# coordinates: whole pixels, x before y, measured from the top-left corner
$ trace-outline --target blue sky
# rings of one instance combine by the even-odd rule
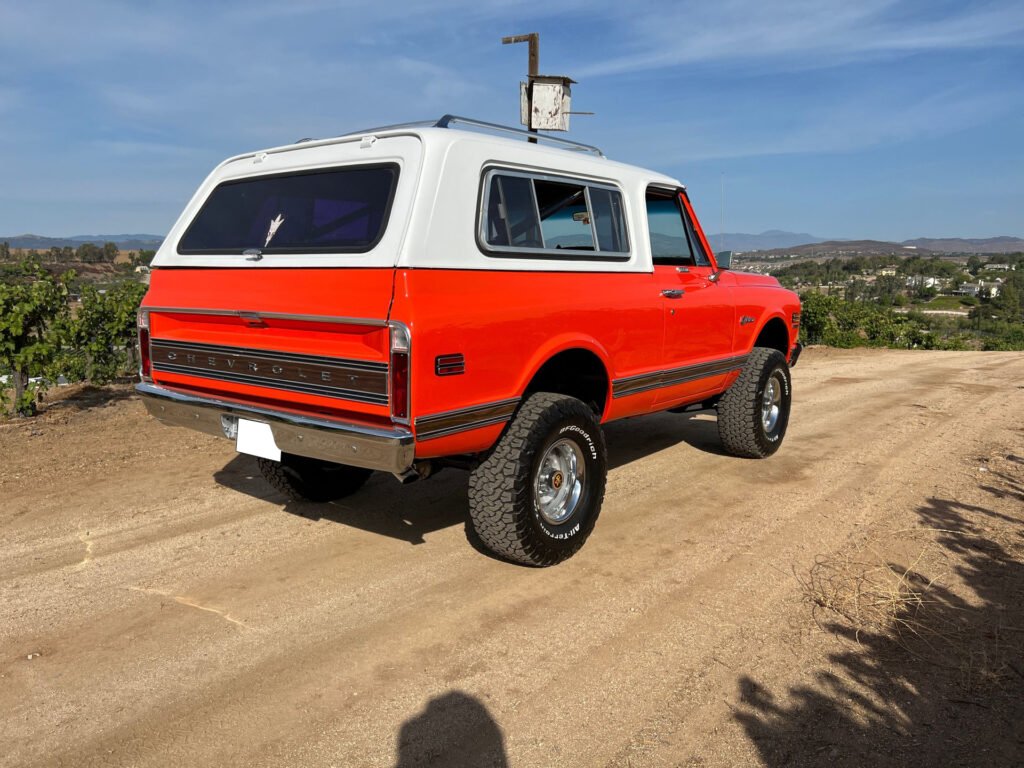
[[[1024,3],[1014,0],[977,2],[865,0],[663,2],[575,0],[520,4],[503,0],[412,0],[402,3],[327,0],[229,1],[0,0],[0,234],[165,233],[208,169],[232,153],[375,125],[456,113],[512,124],[518,120],[518,84],[526,69],[526,46],[500,46],[501,35],[541,32],[541,72],[574,76],[573,108],[598,114],[573,118],[571,137],[602,146],[610,157],[672,173],[687,183],[708,231],[719,231],[721,181],[725,180],[725,230],[751,232],[774,228],[847,238],[904,239],[919,236],[1024,236]]]

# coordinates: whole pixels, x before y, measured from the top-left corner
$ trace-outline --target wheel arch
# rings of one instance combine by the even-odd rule
[[[791,343],[789,332],[784,319],[779,314],[770,317],[760,328],[754,340],[752,347],[765,347],[775,349],[781,352],[788,360]]]
[[[607,352],[593,340],[579,337],[557,341],[548,346],[531,361],[529,372],[519,389],[522,401],[535,392],[546,391],[575,397],[593,407],[599,419],[603,419],[611,399],[611,382]]]

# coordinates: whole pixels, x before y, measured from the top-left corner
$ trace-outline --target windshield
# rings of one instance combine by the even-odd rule
[[[225,182],[217,186],[207,199],[180,241],[177,249],[179,254],[240,254],[247,251],[257,251],[264,254],[311,253],[363,253],[372,249],[382,237],[387,223],[399,172],[397,164],[355,166],[306,172],[255,177]]]

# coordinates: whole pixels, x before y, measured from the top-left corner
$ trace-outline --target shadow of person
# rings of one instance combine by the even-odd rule
[[[475,698],[461,691],[451,691],[441,696],[431,699],[424,710],[403,723],[398,735],[398,755],[396,768],[415,768],[421,766],[441,766],[453,768],[506,768],[508,764],[502,731],[483,704]]]

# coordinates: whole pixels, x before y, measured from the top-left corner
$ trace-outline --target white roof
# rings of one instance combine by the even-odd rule
[[[631,254],[628,262],[605,263],[583,257],[571,267],[575,271],[649,271],[651,267],[648,238],[639,236],[646,228],[646,212],[630,202],[643,201],[647,186],[682,187],[679,181],[665,174],[615,161],[589,151],[528,143],[526,133],[510,129],[519,137],[509,138],[479,131],[415,124],[362,131],[333,138],[312,140],[241,154],[224,161],[204,180],[154,257],[153,266],[257,266],[240,255],[178,255],[177,244],[208,195],[218,184],[230,179],[366,162],[396,162],[401,169],[390,218],[383,237],[371,251],[363,254],[265,254],[258,264],[263,267],[314,266],[410,266],[443,268],[565,270],[565,262],[548,263],[538,259],[501,258],[500,265],[480,251],[472,235],[476,227],[482,171],[489,166],[563,175],[614,185],[622,190],[627,213]]]

